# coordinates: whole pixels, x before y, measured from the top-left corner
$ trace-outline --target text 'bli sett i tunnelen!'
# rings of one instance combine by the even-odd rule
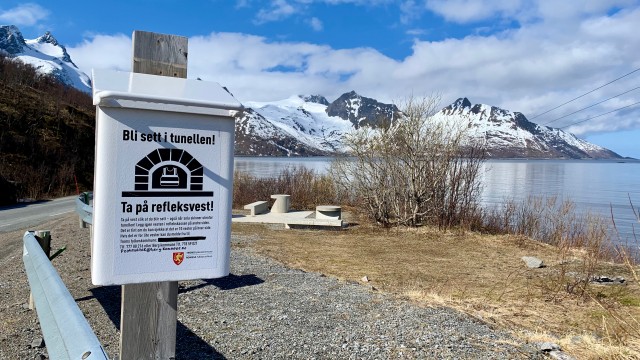
[[[211,145],[215,145],[215,135],[202,136],[202,135],[196,133],[188,135],[184,135],[165,132],[159,132],[143,133],[136,130],[130,130],[126,129],[122,131],[122,140],[125,141],[154,142],[167,142],[175,144],[192,144]]]

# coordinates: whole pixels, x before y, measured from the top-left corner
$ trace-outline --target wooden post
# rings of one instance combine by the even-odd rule
[[[120,359],[155,359],[162,360],[175,358],[178,281],[122,285],[120,355]],[[175,77],[186,78],[187,74],[187,53],[188,41],[186,37],[139,31],[133,31],[133,72]]]
[[[182,78],[187,78],[187,58],[188,38],[179,36],[159,34],[155,33],[140,31],[134,31],[133,36],[133,72]]]
[[[51,237],[50,232],[49,230],[45,230],[43,231],[36,231],[35,234],[36,239],[47,256],[48,257],[50,256],[51,246]]]

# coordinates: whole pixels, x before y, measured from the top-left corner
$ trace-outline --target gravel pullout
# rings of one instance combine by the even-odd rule
[[[423,308],[371,290],[367,287],[321,275],[288,268],[247,248],[247,242],[260,240],[254,237],[239,237],[234,235],[230,276],[222,279],[190,281],[181,282],[178,302],[177,359],[386,359],[393,358],[426,359],[518,359],[544,358],[532,346],[522,345],[507,333],[493,329],[479,321],[448,308]],[[38,228],[51,230],[53,237],[52,247],[56,249],[66,244],[69,249],[53,263],[112,359],[118,353],[120,310],[120,287],[95,287],[91,285],[89,269],[89,233],[87,229],[79,229],[76,216],[69,217]],[[21,247],[9,246],[12,253],[0,259],[0,315],[2,322],[0,333],[0,359],[35,359],[46,353],[46,348],[34,347],[42,336],[35,312],[24,308],[29,292],[21,256]],[[0,234],[0,243],[4,245],[22,240],[21,232]]]

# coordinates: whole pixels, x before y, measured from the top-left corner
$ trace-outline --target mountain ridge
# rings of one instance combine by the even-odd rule
[[[343,94],[330,103],[323,95],[297,95],[284,100],[267,102],[245,101],[245,109],[236,115],[236,154],[260,156],[302,156],[329,155],[346,152],[343,135],[365,126],[372,127],[386,126],[400,119],[403,115],[396,105],[383,103],[361,95],[353,90]],[[543,126],[530,122],[523,114],[484,104],[473,104],[463,96],[433,115],[436,121],[454,122],[467,129],[471,137],[486,144],[489,156],[496,158],[556,158],[579,159],[618,159],[622,157],[614,152],[590,143],[560,129]],[[0,52],[12,58],[33,66],[40,74],[49,74],[66,85],[90,94],[91,79],[76,67],[66,49],[49,31],[36,39],[25,40],[19,29],[12,25],[2,25],[0,29]]]
[[[610,150],[588,142],[560,129],[541,125],[531,122],[521,112],[514,112],[494,106],[483,104],[473,104],[466,98],[460,98],[434,115],[436,121],[456,122],[467,127],[472,138],[485,141],[490,157],[531,158],[610,159],[623,158],[618,154]]]
[[[362,126],[380,127],[383,123],[391,123],[403,115],[394,104],[383,104],[350,91],[342,95],[328,105],[323,105],[324,101],[315,101],[320,98],[327,99],[319,95],[297,95],[284,100],[269,102],[244,102],[248,110],[237,116],[236,135],[241,139],[236,151],[238,155],[270,156],[275,155],[292,156],[325,155],[347,151],[341,140],[345,134]],[[560,129],[540,125],[530,122],[523,114],[484,104],[472,104],[467,97],[463,97],[444,107],[433,116],[434,121],[452,122],[458,124],[458,128],[465,128],[472,139],[485,143],[489,158],[592,159],[622,159],[620,155],[612,151],[590,143]],[[271,142],[276,146],[269,150],[246,147],[243,139],[246,135],[252,137],[251,143],[262,141]],[[367,108],[378,110],[363,118],[360,112],[363,105]],[[284,144],[290,144],[288,149],[280,149]],[[298,151],[290,145],[297,144]],[[338,110],[334,110],[338,106],[342,107]]]
[[[7,56],[13,59],[17,59],[32,66],[42,75],[50,75],[54,77],[59,81],[86,93],[91,93],[91,82],[90,77],[80,70],[73,62],[65,47],[57,41],[49,30],[43,35],[35,39],[25,39],[19,29],[13,25],[0,25],[0,50]]]

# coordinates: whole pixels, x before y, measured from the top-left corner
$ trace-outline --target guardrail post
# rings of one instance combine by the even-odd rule
[[[83,192],[79,197],[81,202],[86,205],[91,205],[90,203],[90,199],[89,192]],[[88,223],[84,221],[83,216],[80,212],[79,215],[79,224],[80,228],[86,228]]]
[[[50,257],[51,243],[51,236],[49,230],[43,230],[39,231],[28,231],[33,234],[48,259]],[[28,306],[29,310],[33,310],[35,306],[34,305],[33,293],[30,291]]]
[[[51,245],[51,238],[50,231],[48,230],[42,230],[40,231],[35,231],[35,235],[36,239],[47,256],[48,257],[50,257]]]

